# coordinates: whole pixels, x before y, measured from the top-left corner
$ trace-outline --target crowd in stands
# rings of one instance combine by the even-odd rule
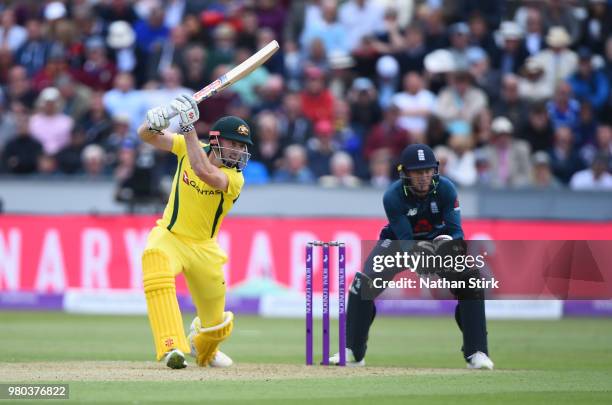
[[[64,176],[92,179],[113,177],[120,186],[116,198],[130,200],[134,195],[156,192],[174,175],[175,161],[173,154],[159,153],[138,139],[136,132],[149,108],[169,103],[176,96],[197,91],[276,38],[282,48],[263,66],[227,90],[200,104],[201,118],[195,130],[205,139],[209,126],[222,115],[237,115],[250,122],[255,142],[245,174],[247,184],[283,183],[318,184],[324,187],[386,186],[396,178],[396,161],[401,150],[410,143],[423,142],[433,147],[440,162],[440,172],[460,186],[590,190],[612,190],[612,0],[475,1],[471,0],[234,0],[106,0],[30,1],[3,1],[0,10],[0,174]]]

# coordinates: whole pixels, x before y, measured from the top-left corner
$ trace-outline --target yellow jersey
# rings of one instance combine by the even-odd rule
[[[191,167],[189,160],[185,138],[179,134],[174,134],[172,151],[178,158],[177,169],[173,181],[171,193],[162,218],[156,222],[158,226],[163,226],[173,233],[194,240],[206,240],[215,238],[223,220],[239,196],[244,183],[243,174],[236,169],[223,167],[219,168],[228,176],[229,183],[227,192],[215,189],[197,177]]]

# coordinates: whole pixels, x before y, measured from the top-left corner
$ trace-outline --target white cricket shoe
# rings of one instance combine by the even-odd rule
[[[468,357],[469,362],[467,364],[467,369],[484,369],[493,370],[494,364],[490,358],[483,352],[478,351],[472,355]]]
[[[174,349],[168,352],[167,352],[164,358],[164,361],[167,366],[172,369],[181,369],[187,367],[187,363],[185,359],[185,355],[178,349]]]
[[[349,367],[360,367],[365,366],[365,358],[361,359],[360,361],[356,361],[353,353],[350,348],[345,348],[346,366]],[[340,361],[339,353],[335,353],[332,357],[329,358],[329,363],[333,365],[338,365]]]
[[[210,367],[225,368],[229,367],[233,365],[233,360],[228,356],[222,352],[218,350],[217,351],[213,359],[209,364]]]

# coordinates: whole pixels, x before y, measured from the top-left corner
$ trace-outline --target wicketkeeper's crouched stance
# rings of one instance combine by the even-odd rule
[[[169,200],[162,217],[150,233],[142,259],[143,283],[157,360],[163,360],[170,368],[182,368],[187,365],[184,353],[191,353],[199,366],[230,366],[233,360],[219,351],[219,344],[230,336],[233,326],[233,314],[225,311],[225,285],[223,267],[228,258],[218,245],[216,238],[223,219],[238,198],[244,183],[242,171],[249,157],[246,145],[252,145],[249,127],[241,118],[228,116],[220,119],[211,127],[209,144],[200,143],[193,124],[199,119],[197,102],[190,96],[179,96],[171,103],[171,107],[158,107],[147,111],[147,122],[139,128],[139,137],[159,149],[174,153],[178,160]],[[186,337],[176,295],[175,278],[179,273],[183,273],[197,310],[197,316],[192,323],[190,335]],[[166,130],[173,109],[178,112],[182,134],[174,134]]]
[[[347,337],[347,365],[364,365],[369,331],[376,314],[374,298],[382,293],[384,289],[373,287],[375,278],[390,280],[405,268],[389,268],[379,272],[373,272],[373,258],[377,256],[394,256],[397,251],[406,251],[416,255],[446,255],[467,254],[460,217],[457,193],[451,181],[438,175],[438,163],[430,147],[423,144],[413,144],[404,149],[398,169],[401,179],[390,185],[383,198],[384,207],[389,223],[382,229],[378,242],[368,256],[362,273],[357,273],[349,291],[346,333]],[[462,352],[469,368],[493,369],[493,363],[488,356],[487,334],[484,304],[484,290],[475,288],[451,289],[458,302],[455,313],[455,318],[463,336]],[[433,272],[438,276],[453,281],[467,280],[471,278],[479,278],[478,269],[473,268],[459,273],[451,269]],[[339,359],[337,354],[330,358],[330,363],[337,364]]]

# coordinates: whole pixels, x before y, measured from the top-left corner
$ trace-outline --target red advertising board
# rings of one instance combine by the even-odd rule
[[[62,292],[69,288],[102,289],[141,289],[140,256],[145,245],[148,232],[157,218],[152,216],[38,216],[0,215],[0,291]],[[347,272],[349,276],[359,270],[361,255],[361,241],[376,239],[384,219],[344,218],[250,218],[238,217],[226,219],[219,235],[219,242],[230,258],[225,270],[228,288],[237,288],[254,280],[272,280],[278,287],[298,291],[303,290],[304,258],[305,242],[312,240],[341,240],[347,244]],[[607,240],[612,234],[612,223],[487,220],[464,220],[464,227],[467,239],[524,240],[552,239]],[[178,292],[188,292],[181,278],[178,283]]]

